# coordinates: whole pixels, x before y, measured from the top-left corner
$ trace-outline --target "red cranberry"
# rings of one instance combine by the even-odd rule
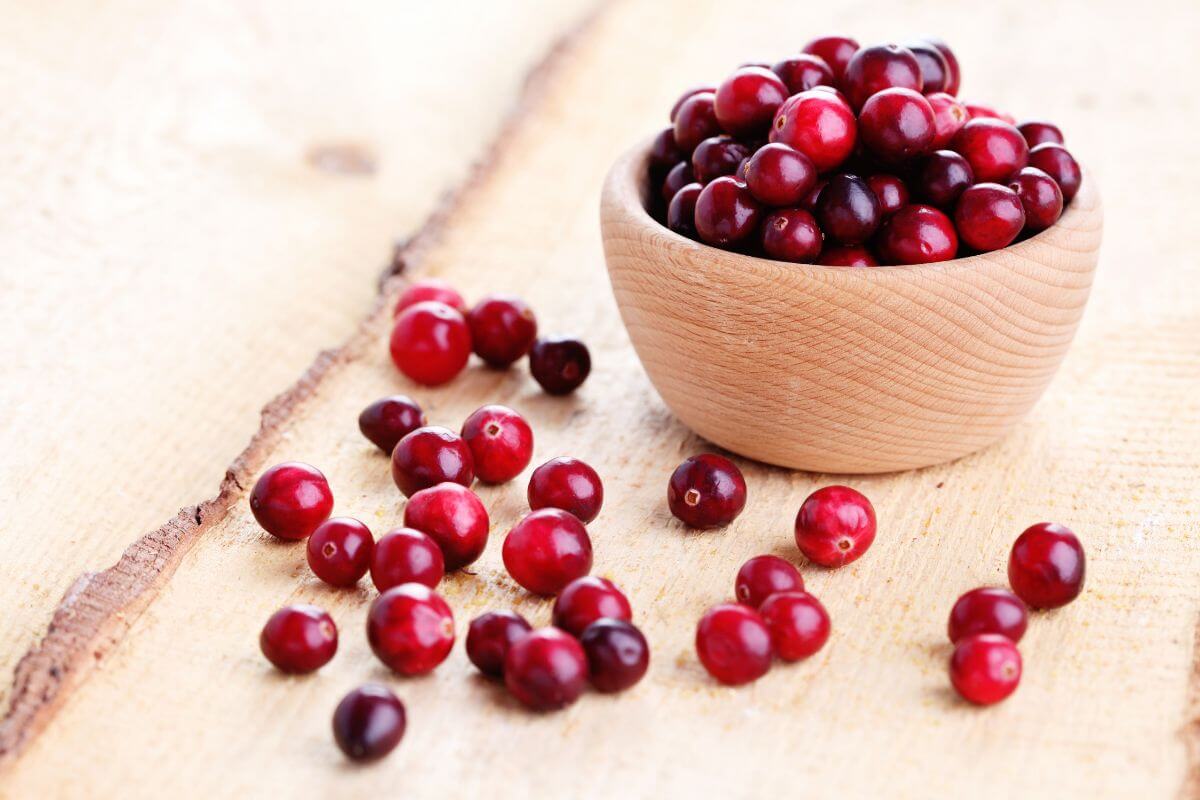
[[[690,162],[681,162],[670,170],[664,179],[661,189],[661,194],[663,201],[669,204],[673,199],[676,193],[685,186],[696,181]]]
[[[1085,557],[1082,545],[1076,535],[1066,527],[1053,523],[1039,523],[1025,530],[1014,543],[1009,561],[1008,574],[1010,583],[1015,593],[1031,607],[1039,609],[1049,609],[1063,606],[1075,599],[1082,590],[1085,577]]]
[[[963,639],[956,645],[950,660],[949,672],[952,684],[961,697],[974,704],[989,705],[1002,701],[1014,692],[1020,680],[1022,665],[1020,654],[1012,640],[997,634],[977,634]]]
[[[406,730],[406,713],[402,702],[386,687],[376,684],[367,684],[354,689],[340,701],[334,712],[332,724],[335,741],[346,756],[354,761],[363,762],[376,760],[388,754],[399,744]]]
[[[819,178],[813,188],[805,196],[800,204],[803,209],[815,214],[816,205],[819,199],[821,192],[827,184],[828,180],[823,178]]]
[[[976,182],[1001,182],[1006,181],[1028,163],[1029,151],[1024,139],[1016,128],[1002,121],[988,118],[975,118],[967,122],[955,137],[951,148],[964,156],[970,165]]]
[[[298,540],[308,537],[317,526],[329,517],[333,506],[333,496],[325,476],[313,466],[299,462],[284,462],[268,469],[259,477],[250,495],[250,507],[258,523],[269,533],[281,539]]]
[[[879,266],[878,262],[868,249],[862,246],[831,245],[823,249],[817,263],[821,265],[830,266],[863,267],[872,267]]]
[[[823,647],[830,633],[830,619],[823,605],[809,593],[802,591],[788,591],[771,595],[760,607],[759,612],[769,628],[773,648],[776,655],[786,661],[797,661],[813,655]]]
[[[573,637],[555,628],[544,628],[532,632],[513,643],[508,649],[504,663],[504,676],[506,685],[512,695],[525,706],[536,711],[548,711],[562,709],[576,701],[585,689],[588,678],[588,665],[586,655],[580,643]]]
[[[875,539],[876,519],[872,504],[864,495],[849,487],[834,485],[814,491],[801,505],[795,521],[795,539],[800,550],[809,560],[826,567],[839,567],[855,561],[865,553]]]
[[[466,314],[466,306],[465,301],[460,293],[446,281],[435,278],[423,278],[412,283],[400,296],[394,310],[394,316],[399,314],[408,307],[420,302],[430,301],[439,302],[454,308],[461,314]]]
[[[690,527],[701,529],[722,527],[733,521],[742,511],[746,502],[747,487],[742,473],[732,461],[720,455],[708,453],[688,458],[676,468],[669,481],[667,497],[671,513]]]
[[[820,85],[835,86],[835,79],[832,69],[826,61],[819,56],[805,53],[777,62],[771,70],[783,81],[789,95],[800,93]]]
[[[483,552],[488,539],[490,523],[488,515],[481,501],[472,491],[455,483],[444,483],[418,492],[411,497],[404,510],[404,525],[422,532],[431,537],[443,553],[446,571],[463,567],[475,561]]]
[[[489,365],[495,367],[505,367],[527,354],[537,334],[536,317],[528,305],[517,297],[494,295],[483,299],[471,310],[467,318],[474,352]]]
[[[592,685],[600,692],[611,693],[627,690],[638,683],[649,668],[650,652],[645,637],[638,628],[627,621],[606,618],[598,620],[587,627],[580,636],[580,642],[587,657]]]
[[[920,93],[922,89],[921,68],[914,54],[906,48],[893,44],[860,48],[847,64],[842,86],[852,106],[857,109],[862,108],[867,99],[878,92],[891,88],[905,88]]]
[[[886,162],[895,163],[907,160],[925,152],[930,148],[935,136],[935,120],[931,104],[919,93],[908,89],[894,88],[878,92],[867,99],[859,115],[859,132],[864,145],[874,154]]]
[[[729,176],[717,179],[706,185],[697,198],[695,212],[695,222],[698,235],[705,243],[722,246],[742,240],[755,231],[762,215],[762,207],[749,191],[746,185]]]
[[[437,667],[450,654],[455,638],[454,621],[450,606],[435,592],[422,584],[410,583],[389,589],[378,596],[370,606],[367,622],[367,637],[373,652],[389,668],[401,674],[410,676],[425,674]]]
[[[390,455],[399,440],[414,430],[426,424],[426,418],[420,406],[410,398],[404,395],[393,395],[376,401],[365,408],[359,415],[358,422],[360,430],[366,438],[377,446],[386,454]]]
[[[766,131],[776,111],[790,93],[781,78],[768,69],[756,66],[740,68],[719,85],[715,94],[714,111],[720,126],[728,132],[739,135],[755,135]]]
[[[948,623],[948,636],[953,644],[966,637],[983,633],[999,634],[1016,643],[1020,641],[1026,629],[1028,616],[1026,605],[1015,595],[1006,589],[985,587],[972,590],[959,597],[951,611]]]
[[[705,668],[716,680],[728,685],[740,685],[756,680],[768,671],[773,656],[770,632],[766,623],[757,611],[741,604],[727,603],[715,606],[707,611],[698,623],[695,641],[698,657]]]
[[[675,140],[673,127],[668,127],[660,132],[652,142],[649,154],[649,163],[651,168],[661,175],[674,165],[686,159],[686,154],[681,151]]]
[[[690,154],[700,142],[707,138],[723,133],[714,110],[715,93],[710,92],[698,92],[683,100],[674,117],[674,131],[676,143],[684,154]]]
[[[376,543],[370,565],[370,570],[373,583],[380,592],[407,583],[418,583],[433,589],[438,585],[445,573],[445,561],[441,549],[431,537],[413,528],[397,528],[386,534]]]
[[[567,395],[576,390],[587,378],[591,369],[591,362],[589,350],[584,343],[576,339],[567,337],[548,337],[539,339],[535,342],[530,352],[529,360],[531,373],[536,381],[546,393],[557,396]]]
[[[707,183],[719,177],[734,174],[742,160],[750,156],[750,150],[745,145],[729,136],[721,135],[708,138],[699,143],[693,152],[691,162],[695,179],[702,184]]]
[[[816,169],[806,156],[786,144],[772,143],[763,146],[751,156],[745,167],[744,179],[751,194],[760,202],[770,206],[781,207],[794,206],[801,202],[807,193],[815,186],[817,179]]]
[[[608,579],[592,576],[585,576],[572,581],[562,589],[555,601],[552,612],[554,625],[577,637],[591,624],[602,617],[627,621],[632,619],[632,610],[626,597],[616,585]]]
[[[1025,215],[1020,199],[1012,189],[995,183],[979,183],[966,189],[957,202],[954,218],[959,235],[966,244],[978,251],[987,251],[1000,249],[1008,245],[1019,235],[1025,224]]]
[[[738,601],[756,609],[771,595],[780,592],[803,591],[804,587],[803,579],[799,572],[790,562],[772,555],[760,555],[746,561],[739,570],[735,582],[735,594]]]
[[[528,423],[518,412],[501,405],[485,405],[471,414],[464,423],[461,433],[463,439],[470,449],[477,477],[482,481],[495,484],[510,481],[523,471],[532,458],[533,446],[533,433]]]
[[[410,306],[397,316],[390,340],[390,352],[393,362],[403,374],[418,383],[430,386],[444,384],[458,375],[466,364],[471,351],[471,335],[465,319],[457,310],[443,303],[430,301],[423,301]]]
[[[714,94],[717,87],[710,85],[703,85],[690,88],[680,95],[674,104],[670,112],[669,119],[673,124],[675,122],[679,111],[686,100],[697,94],[706,93]]]
[[[1069,203],[1079,190],[1082,178],[1081,169],[1071,154],[1061,144],[1045,143],[1035,147],[1030,151],[1028,165],[1044,171],[1059,184],[1065,203]]]
[[[1018,128],[1030,148],[1046,143],[1064,144],[1064,138],[1060,129],[1052,123],[1044,121],[1027,121],[1020,124]]]
[[[813,215],[803,209],[782,209],[769,214],[762,225],[762,238],[761,242],[763,249],[770,258],[797,263],[810,263],[816,260],[821,251],[823,240],[823,234]]]
[[[474,619],[470,624],[466,641],[466,650],[469,660],[484,674],[493,677],[503,677],[505,657],[510,647],[516,642],[531,632],[532,628],[526,619],[520,615],[509,611],[488,612]]]
[[[879,202],[882,216],[887,217],[909,203],[909,193],[908,188],[904,181],[894,175],[882,174],[876,174],[867,178],[867,183]]]
[[[958,60],[947,44],[941,39],[927,36],[922,39],[934,46],[942,55],[946,63],[947,68],[945,88],[941,90],[952,96],[957,95],[961,81],[961,73]]]
[[[917,61],[922,79],[922,91],[926,93],[945,92],[950,70],[946,59],[938,48],[928,41],[916,40],[905,44],[906,48],[913,54]]]
[[[1015,126],[1015,119],[1009,114],[999,111],[992,107],[981,104],[964,101],[962,102],[967,111],[970,119],[994,119]]]
[[[410,497],[419,491],[444,482],[452,482],[468,487],[474,479],[474,466],[472,454],[466,442],[459,436],[448,429],[438,426],[426,426],[413,431],[401,439],[392,451],[391,465],[394,482],[405,496]]]
[[[884,222],[876,242],[878,250],[885,263],[894,264],[910,264],[929,263],[953,259],[957,251],[958,239],[953,223],[946,215],[937,209],[926,205],[909,205],[902,209]]]
[[[851,38],[839,36],[826,36],[811,40],[803,47],[803,52],[815,55],[823,59],[830,67],[835,77],[840,80],[850,60],[859,48],[858,42]]]
[[[556,508],[569,512],[585,523],[589,523],[595,519],[603,505],[604,491],[600,477],[592,467],[580,460],[568,457],[559,457],[546,462],[534,470],[530,478],[527,494],[530,509]]]
[[[585,527],[576,517],[559,509],[548,508],[531,512],[510,530],[503,543],[502,556],[507,570],[517,583],[530,592],[544,596],[557,594],[572,581],[587,574],[592,566],[592,545]]]
[[[937,207],[947,209],[953,208],[962,192],[974,183],[974,177],[969,164],[963,156],[951,150],[938,150],[922,160],[917,170],[914,180],[914,188],[918,196]]]
[[[929,103],[934,115],[934,137],[929,149],[936,150],[942,150],[949,147],[961,128],[965,125],[969,118],[966,108],[954,97],[943,92],[926,95],[926,99]]]
[[[337,629],[332,619],[323,609],[310,605],[292,605],[278,610],[269,618],[260,635],[260,647],[265,657],[277,668],[285,673],[300,674],[315,671],[330,661],[337,651],[338,641]]]
[[[777,111],[769,136],[770,141],[789,145],[809,158],[818,172],[826,172],[838,166],[853,152],[857,135],[857,125],[853,111],[833,93],[814,89],[789,97]]]
[[[1028,230],[1039,231],[1049,227],[1061,217],[1064,204],[1062,192],[1057,182],[1043,171],[1034,167],[1025,167],[1010,182],[1009,187],[1018,195],[1025,212],[1025,225]]]
[[[667,227],[676,233],[690,239],[696,239],[697,235],[695,227],[695,210],[696,202],[703,187],[700,183],[693,182],[685,185],[675,192],[668,206],[667,215]]]
[[[356,584],[366,573],[370,566],[375,543],[370,530],[360,521],[346,517],[330,518],[317,527],[309,538],[306,546],[308,563],[314,574],[325,583],[338,587],[347,587]]]
[[[874,193],[865,181],[857,176],[843,173],[832,176],[823,189],[817,202],[816,216],[824,233],[836,243],[853,245],[863,243],[872,236],[878,227],[882,218],[880,205]]]

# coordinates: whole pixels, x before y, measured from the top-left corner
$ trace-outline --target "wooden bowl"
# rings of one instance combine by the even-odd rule
[[[1087,301],[1098,256],[1102,224],[1100,201],[1090,174],[1062,218],[1046,232],[999,251],[930,265],[851,268],[791,264],[722,251],[676,235],[646,213],[648,143],[617,160],[602,192],[601,227],[610,280],[625,325],[639,357],[660,395],[683,423],[717,445],[755,460],[817,472],[874,473],[923,467],[962,457],[1001,438],[1027,414],[1049,383],[1070,344]]]

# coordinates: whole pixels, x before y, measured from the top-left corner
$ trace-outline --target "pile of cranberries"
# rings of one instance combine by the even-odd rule
[[[670,111],[671,125],[656,136],[648,156],[652,211],[673,231],[710,245],[783,261],[845,266],[930,263],[999,248],[1053,225],[1079,189],[1082,170],[1063,144],[1062,132],[1050,122],[1030,121],[1017,125],[1009,114],[957,99],[961,76],[957,58],[945,43],[935,38],[861,47],[854,39],[830,35],[810,41],[801,52],[773,64],[744,64],[718,85],[693,87],[681,96]]]

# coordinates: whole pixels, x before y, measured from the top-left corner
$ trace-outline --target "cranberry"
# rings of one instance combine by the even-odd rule
[[[891,88],[905,88],[920,93],[922,89],[921,68],[914,54],[906,48],[893,44],[861,48],[856,52],[847,65],[843,79],[842,86],[852,106],[857,109],[862,107],[869,97],[880,91]]]
[[[506,611],[488,612],[474,619],[470,624],[466,641],[466,650],[469,660],[484,674],[493,677],[503,677],[505,657],[510,647],[516,642],[532,631],[532,627],[526,619],[517,613]]]
[[[586,655],[580,643],[573,637],[555,628],[544,628],[532,632],[513,643],[508,649],[504,663],[504,676],[506,685],[512,695],[528,708],[538,711],[561,710],[576,701],[585,689],[588,678],[588,665]]]
[[[460,434],[470,449],[477,477],[487,483],[504,483],[516,477],[531,461],[533,449],[533,433],[528,423],[518,412],[501,405],[486,405],[473,412],[464,423]]]
[[[826,172],[840,165],[853,151],[857,136],[857,125],[853,111],[834,93],[814,89],[789,97],[777,111],[769,136],[770,141],[789,145],[809,158],[818,172]]]
[[[399,744],[406,730],[406,713],[402,702],[386,687],[376,684],[366,684],[351,691],[340,701],[334,712],[332,724],[335,741],[346,756],[352,760],[362,762],[377,760],[388,754]]]
[[[790,93],[781,78],[766,68],[754,66],[740,68],[718,86],[715,94],[714,105],[715,115],[721,127],[728,132],[739,135],[755,135],[766,131],[779,107]]]
[[[376,543],[370,565],[370,570],[373,583],[380,592],[407,583],[418,583],[433,589],[438,585],[445,573],[445,559],[437,543],[428,535],[412,528],[401,527],[393,530],[386,534]]]
[[[930,149],[937,150],[948,148],[959,131],[966,123],[969,118],[966,108],[954,97],[946,93],[940,92],[926,95],[926,99],[929,103],[934,115],[934,126],[935,132],[933,140],[930,145]]]
[[[369,609],[367,623],[367,637],[373,652],[389,668],[401,674],[410,676],[425,674],[437,667],[450,653],[455,639],[454,620],[450,607],[442,597],[428,587],[417,583],[409,583],[386,590],[374,600]]]
[[[702,91],[692,95],[683,101],[674,117],[674,131],[676,143],[684,154],[690,154],[700,142],[707,138],[723,133],[714,110],[715,93]]]
[[[825,234],[836,243],[853,245],[863,243],[873,235],[880,223],[882,216],[879,202],[868,184],[858,176],[843,173],[832,176],[823,189],[817,202],[816,216]]]
[[[1071,154],[1061,145],[1050,143],[1044,143],[1033,148],[1029,153],[1029,165],[1045,172],[1059,184],[1065,203],[1069,203],[1079,190],[1082,178],[1081,169]]]
[[[970,119],[994,119],[1015,126],[1015,119],[1009,114],[999,111],[992,107],[972,102],[963,101],[963,104],[967,111]]]
[[[1014,692],[1020,680],[1022,665],[1020,654],[1013,641],[1001,635],[984,633],[967,637],[958,642],[951,656],[949,670],[952,684],[959,695],[969,702],[980,705],[989,705],[1002,701]]]
[[[875,539],[876,519],[873,507],[865,496],[850,487],[834,485],[814,491],[801,505],[795,521],[795,539],[800,550],[809,560],[826,567],[839,567],[855,561],[865,553]]]
[[[947,209],[952,208],[964,190],[975,182],[970,165],[962,155],[950,150],[938,150],[922,160],[917,170],[914,180],[914,188],[918,196],[937,207]]]
[[[826,36],[811,40],[803,47],[803,52],[815,55],[821,58],[828,64],[836,78],[840,79],[844,73],[847,65],[859,48],[858,42],[851,38],[839,36]]]
[[[695,212],[695,222],[698,235],[706,243],[723,246],[742,240],[755,231],[762,214],[762,207],[749,191],[746,185],[729,176],[717,179],[706,185],[697,198]]]
[[[1012,180],[1008,186],[1019,196],[1025,212],[1025,225],[1028,230],[1039,231],[1049,227],[1058,220],[1063,211],[1064,201],[1061,190],[1057,182],[1043,171],[1034,167],[1025,167]]]
[[[1064,144],[1064,138],[1060,129],[1054,124],[1043,121],[1027,121],[1020,124],[1018,128],[1030,148],[1046,143]]]
[[[703,184],[710,182],[716,178],[735,173],[742,160],[750,156],[750,150],[745,145],[729,136],[721,135],[708,138],[699,143],[693,152],[691,161],[695,180]]]
[[[1008,245],[1019,235],[1025,224],[1025,215],[1020,199],[1013,189],[994,183],[980,183],[965,189],[956,206],[954,218],[959,235],[966,244],[978,251],[987,251],[1000,249]]]
[[[680,96],[674,104],[670,112],[669,119],[673,124],[675,122],[679,111],[686,100],[697,94],[706,93],[712,94],[716,92],[716,87],[711,85],[695,86],[687,90]]]
[[[285,673],[300,674],[315,671],[330,661],[337,651],[338,637],[336,626],[327,612],[313,605],[292,605],[278,610],[269,618],[260,635],[260,647],[265,657],[277,668]]]
[[[884,174],[876,174],[867,178],[867,183],[878,200],[882,216],[887,217],[909,203],[909,193],[908,188],[904,181],[894,175]]]
[[[828,180],[820,177],[813,188],[805,196],[800,204],[803,209],[813,213],[815,212],[816,206],[822,191],[827,184]]]
[[[471,310],[467,317],[474,352],[489,365],[495,367],[505,367],[527,354],[537,334],[537,324],[535,314],[524,301],[516,297],[499,295],[493,295],[483,299]]]
[[[313,466],[299,462],[284,462],[268,469],[258,479],[250,494],[250,507],[258,523],[269,533],[281,539],[298,540],[308,537],[317,526],[329,517],[333,506],[333,496],[325,476]]]
[[[924,153],[930,148],[935,136],[935,121],[932,107],[923,95],[909,89],[893,88],[878,92],[867,99],[859,115],[859,130],[863,144],[875,155],[888,163],[898,163]]]
[[[917,60],[922,80],[922,91],[926,93],[945,92],[947,83],[950,76],[950,69],[946,59],[940,50],[930,42],[921,40],[916,40],[904,44]]]
[[[961,73],[958,60],[950,48],[943,40],[933,37],[923,37],[924,41],[932,45],[940,52],[944,59],[947,67],[946,82],[943,91],[952,96],[957,95],[961,82]]]
[[[527,493],[530,509],[557,508],[569,512],[585,523],[589,523],[595,519],[603,505],[604,491],[600,477],[591,466],[575,458],[559,457],[546,462],[534,470],[530,478]]]
[[[647,641],[639,629],[628,621],[608,618],[598,620],[587,627],[579,638],[587,658],[592,685],[600,692],[611,693],[627,690],[638,683],[648,670],[650,653]]]
[[[964,156],[970,165],[976,182],[1001,182],[1006,181],[1028,163],[1029,151],[1024,139],[1016,128],[1000,120],[987,118],[975,118],[967,122],[955,137],[951,148]]]
[[[1026,630],[1028,615],[1026,605],[1015,595],[1006,589],[985,587],[972,590],[960,596],[952,608],[948,623],[948,636],[953,644],[966,637],[983,633],[999,634],[1015,642],[1019,642]]]
[[[405,496],[410,497],[419,491],[444,482],[451,482],[470,487],[475,475],[472,453],[466,442],[459,436],[448,429],[438,426],[428,426],[414,430],[399,441],[392,452],[391,465],[394,482]]]
[[[740,685],[756,680],[768,671],[773,656],[770,632],[766,623],[756,610],[732,602],[711,607],[698,622],[695,642],[699,659],[708,672],[717,680],[728,685]]]
[[[876,242],[878,250],[885,263],[894,264],[910,264],[929,263],[953,259],[957,251],[958,239],[953,223],[946,215],[937,209],[926,205],[909,205],[902,209],[884,222]]]
[[[651,168],[661,175],[673,166],[686,159],[686,154],[681,151],[675,140],[673,127],[668,127],[660,132],[654,139],[651,145],[649,153],[649,163]]]
[[[862,246],[830,245],[822,251],[817,263],[821,265],[830,266],[863,267],[872,267],[879,266],[878,262],[868,249]]]
[[[329,518],[316,528],[308,540],[306,548],[308,564],[318,578],[328,584],[338,587],[347,587],[356,584],[369,569],[375,544],[370,530],[360,521],[347,517]]]
[[[804,589],[803,579],[799,572],[790,562],[772,555],[760,555],[750,559],[742,565],[737,574],[735,582],[735,593],[737,601],[757,609],[771,595],[779,592],[800,591]]]
[[[816,184],[817,174],[814,165],[806,156],[788,145],[779,143],[770,143],[757,150],[750,158],[745,167],[744,179],[751,194],[760,202],[770,206],[783,207],[797,205]]]
[[[685,185],[675,192],[668,206],[667,215],[667,225],[669,229],[680,235],[690,239],[697,239],[695,224],[695,210],[696,202],[703,187],[700,183],[693,182]]]
[[[825,60],[819,56],[804,53],[778,62],[772,67],[772,71],[783,81],[789,95],[806,91],[820,85],[835,86],[833,70]]]
[[[690,527],[702,529],[721,527],[730,523],[740,514],[746,503],[747,487],[742,473],[732,461],[720,455],[708,453],[688,458],[676,468],[669,481],[667,496],[671,513]]]
[[[1009,581],[1015,593],[1032,608],[1049,609],[1063,606],[1075,599],[1082,590],[1085,576],[1085,557],[1082,545],[1076,535],[1066,527],[1053,523],[1039,523],[1025,530],[1017,539],[1012,548],[1008,569]]]
[[[441,302],[423,301],[410,306],[397,316],[390,340],[390,352],[394,363],[403,374],[420,384],[434,386],[446,383],[459,374],[466,364],[471,351],[471,334],[463,315],[453,308]]]
[[[390,455],[399,440],[414,430],[426,424],[426,418],[420,406],[410,398],[404,395],[393,395],[376,401],[365,408],[359,415],[358,422],[360,430],[366,438],[377,446],[386,454]]]
[[[446,281],[435,278],[424,278],[414,282],[402,292],[394,309],[394,316],[416,303],[428,301],[440,302],[453,308],[461,314],[466,314],[466,304],[461,294]]]
[[[531,373],[536,381],[546,393],[557,396],[567,395],[576,390],[587,378],[591,369],[590,353],[585,344],[577,339],[566,337],[549,337],[539,339],[535,342],[530,352],[529,360]]]
[[[759,612],[769,628],[773,648],[776,655],[786,661],[797,661],[813,655],[825,645],[830,632],[830,619],[823,605],[809,593],[802,591],[788,591],[771,595],[760,607]]]
[[[528,591],[541,596],[555,595],[573,580],[588,574],[592,564],[592,545],[586,529],[579,519],[560,509],[547,508],[531,512],[516,524],[507,534],[502,547],[502,557],[506,568],[515,581]]]
[[[416,493],[409,500],[404,511],[404,526],[423,532],[435,541],[443,554],[446,570],[455,570],[474,562],[483,552],[487,544],[490,522],[487,512],[479,499],[472,491],[455,483],[443,483]]]
[[[553,624],[578,638],[590,624],[601,618],[609,618],[628,621],[632,619],[632,610],[626,597],[616,585],[608,579],[592,576],[585,576],[574,580],[564,587],[556,599],[553,608]]]
[[[763,251],[773,259],[799,263],[810,263],[816,260],[821,251],[823,240],[823,234],[813,215],[803,209],[782,209],[769,214],[764,221],[761,231]]]
[[[681,162],[670,170],[664,179],[661,189],[661,194],[663,201],[669,204],[677,192],[685,186],[696,181],[690,162]]]

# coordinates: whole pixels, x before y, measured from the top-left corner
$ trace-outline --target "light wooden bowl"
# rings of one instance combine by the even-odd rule
[[[1000,251],[936,264],[865,269],[790,264],[725,252],[676,235],[645,211],[647,143],[623,156],[612,168],[602,192],[601,227],[610,280],[624,322],[639,357],[655,387],[678,418],[704,438],[745,457],[788,467],[820,472],[873,473],[924,467],[964,456],[1001,438],[1027,414],[1049,383],[1070,344],[1087,301],[1098,256],[1102,224],[1101,204],[1090,173],[1063,217],[1048,231]]]

